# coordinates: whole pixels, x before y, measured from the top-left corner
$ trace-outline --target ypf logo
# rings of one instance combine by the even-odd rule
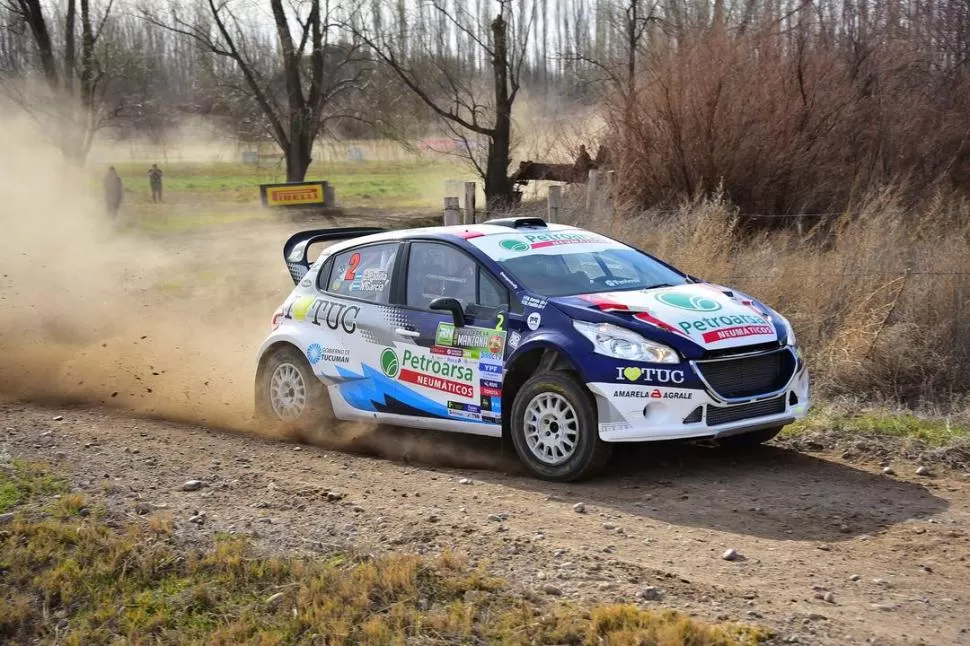
[[[656,299],[664,304],[675,308],[689,311],[708,312],[716,311],[721,309],[721,304],[714,300],[705,296],[691,295],[674,292],[668,292],[656,295]]]
[[[380,359],[381,368],[384,374],[390,378],[394,378],[398,375],[400,366],[399,360],[395,352],[390,348],[386,348],[382,353]]]
[[[523,252],[527,251],[531,248],[529,244],[515,239],[505,239],[499,243],[502,248],[510,251],[519,252]]]

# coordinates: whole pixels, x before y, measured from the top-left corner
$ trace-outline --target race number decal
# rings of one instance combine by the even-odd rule
[[[350,258],[349,265],[346,272],[345,271],[344,280],[354,280],[357,268],[359,266],[361,259],[360,253],[355,252]]]

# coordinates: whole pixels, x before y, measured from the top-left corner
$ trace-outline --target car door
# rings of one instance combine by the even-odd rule
[[[442,423],[423,426],[492,435],[501,435],[501,393],[507,334],[505,324],[508,311],[508,292],[496,277],[466,252],[451,244],[435,241],[413,241],[406,245],[402,260],[405,264],[402,295],[407,329],[395,328],[400,338],[394,376],[397,382],[410,390],[421,405],[408,413],[423,418],[435,418]],[[451,312],[430,310],[431,301],[442,297],[456,298],[464,308],[464,325],[456,325]]]
[[[334,411],[341,418],[373,418],[379,407],[380,397],[374,394],[378,386],[374,381],[381,347],[394,341],[388,330],[387,312],[395,274],[395,267],[401,243],[395,241],[363,245],[336,253],[323,265],[317,278],[317,296],[302,317],[311,342],[307,350],[307,357],[315,373],[328,384]]]

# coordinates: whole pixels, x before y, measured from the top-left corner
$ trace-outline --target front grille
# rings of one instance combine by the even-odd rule
[[[751,354],[757,352],[769,352],[783,347],[781,343],[776,341],[752,345],[720,349],[708,350],[704,352],[704,359],[708,359],[729,357],[741,354]]]
[[[710,387],[722,398],[737,398],[752,397],[776,391],[784,387],[790,380],[796,369],[796,361],[794,355],[786,349],[778,351],[717,361],[697,361],[696,367]]]
[[[707,408],[707,426],[714,426],[742,420],[755,418],[782,413],[786,409],[785,396],[757,402],[727,407],[716,407],[710,404]]]

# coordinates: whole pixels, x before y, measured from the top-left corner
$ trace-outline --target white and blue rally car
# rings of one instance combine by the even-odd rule
[[[761,443],[775,436],[783,426],[807,414],[810,379],[790,325],[784,317],[746,294],[694,278],[633,247],[580,228],[548,224],[538,218],[506,218],[475,225],[390,231],[374,228],[340,228],[300,232],[286,242],[283,256],[296,287],[272,318],[272,332],[260,348],[256,380],[256,410],[266,418],[304,430],[326,427],[327,419],[354,420],[501,437],[510,440],[522,462],[540,479],[569,481],[591,476],[607,462],[613,443],[679,439],[710,440],[737,445]],[[311,244],[330,243],[312,263],[307,257]]]

